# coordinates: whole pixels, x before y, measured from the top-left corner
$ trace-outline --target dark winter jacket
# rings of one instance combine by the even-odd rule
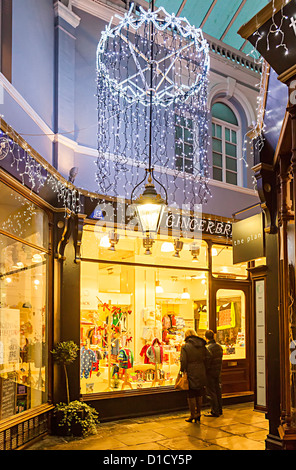
[[[210,340],[207,346],[208,351],[211,353],[211,357],[207,374],[212,377],[219,377],[221,373],[222,363],[223,350],[221,346],[213,339],[214,340]]]
[[[181,372],[186,371],[188,376],[189,384],[189,388],[194,390],[198,390],[203,388],[206,384],[206,371],[211,354],[209,352],[206,347],[206,342],[204,339],[197,336],[190,336],[185,339],[185,345],[182,346],[181,351],[180,359],[181,363],[180,368]]]

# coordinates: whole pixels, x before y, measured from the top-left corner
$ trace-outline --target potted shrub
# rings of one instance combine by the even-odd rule
[[[78,400],[70,401],[70,393],[67,366],[76,360],[79,349],[75,342],[71,341],[59,342],[51,352],[56,363],[63,366],[65,376],[67,399],[67,403],[60,403],[56,405],[54,412],[55,424],[55,430],[57,434],[63,434],[81,436],[85,437],[85,436],[96,433],[96,425],[98,422],[98,413],[96,410],[85,403]]]

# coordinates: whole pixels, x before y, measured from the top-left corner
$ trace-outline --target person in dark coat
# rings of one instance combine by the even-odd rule
[[[210,413],[204,415],[206,416],[211,417],[219,417],[222,413],[222,405],[221,382],[222,358],[223,354],[223,350],[221,346],[215,341],[214,336],[214,332],[211,330],[206,330],[205,337],[207,341],[207,348],[211,354],[211,358],[207,372],[207,395],[209,396],[211,405],[211,409]]]
[[[188,422],[199,422],[200,420],[202,399],[205,391],[206,381],[206,369],[210,356],[210,354],[206,347],[206,341],[202,338],[198,337],[195,330],[190,329],[185,332],[185,345],[182,345],[180,359],[180,372],[187,372],[189,387],[187,398],[190,413],[190,417],[185,420]]]

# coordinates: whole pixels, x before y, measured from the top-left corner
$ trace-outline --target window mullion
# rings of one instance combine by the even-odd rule
[[[222,167],[223,182],[226,182],[226,147],[225,130],[226,129],[225,125],[222,125],[222,161],[223,169]]]

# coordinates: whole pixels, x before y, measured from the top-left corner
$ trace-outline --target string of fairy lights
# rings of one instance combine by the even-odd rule
[[[265,112],[265,105],[267,96],[270,91],[267,86],[270,72],[269,64],[260,55],[258,51],[258,45],[260,41],[266,41],[266,50],[269,51],[271,46],[271,42],[278,42],[275,46],[277,48],[283,48],[285,56],[289,54],[289,49],[285,41],[285,35],[284,30],[287,22],[289,22],[288,26],[293,28],[296,36],[296,22],[295,18],[287,16],[284,12],[284,7],[292,0],[286,0],[282,3],[279,12],[277,8],[275,0],[271,0],[272,15],[271,18],[271,24],[268,31],[260,31],[260,28],[255,31],[253,35],[256,39],[255,45],[248,55],[252,57],[256,63],[260,63],[262,67],[261,80],[259,84],[259,91],[257,99],[257,106],[256,111],[257,119],[252,129],[248,134],[252,143],[254,143],[255,147],[260,153],[264,145],[265,140],[264,135],[266,128],[264,120]],[[255,188],[256,186],[256,179],[253,175],[253,182]],[[247,140],[245,137],[244,151],[245,153]],[[253,155],[253,151],[251,151],[251,156]]]
[[[29,145],[23,145],[19,137],[12,127],[9,125],[7,133],[0,129],[0,161],[10,156],[10,166],[16,168],[22,184],[25,185],[38,194],[43,187],[47,186],[56,196],[58,201],[65,209],[75,213],[81,212],[81,195],[79,189],[73,185],[67,184],[56,177],[49,169],[49,165],[43,164],[36,159],[33,151]]]

